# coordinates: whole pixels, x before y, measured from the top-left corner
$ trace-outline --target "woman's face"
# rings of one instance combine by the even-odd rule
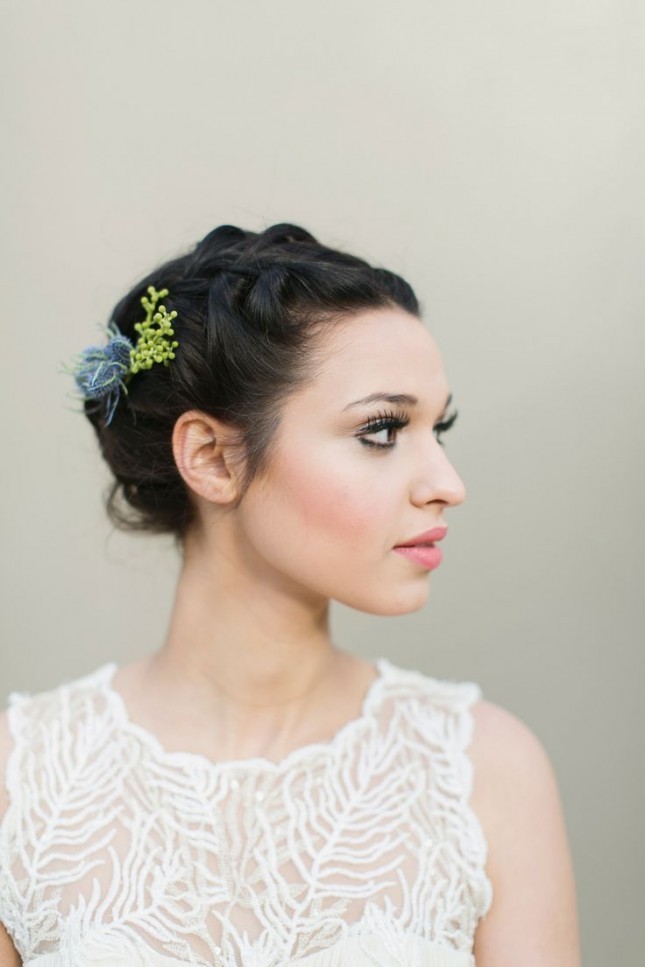
[[[450,390],[436,342],[420,320],[398,308],[362,311],[325,335],[323,362],[316,377],[285,405],[267,473],[253,482],[237,510],[240,536],[253,552],[245,560],[275,571],[274,577],[308,594],[334,599],[348,606],[374,614],[398,614],[423,607],[430,571],[392,548],[427,530],[447,524],[446,509],[465,500],[465,487],[438,439],[437,425],[454,411],[446,405]],[[367,429],[367,421],[390,415],[410,421],[402,429]],[[355,402],[376,393],[416,396],[417,404],[385,401]]]

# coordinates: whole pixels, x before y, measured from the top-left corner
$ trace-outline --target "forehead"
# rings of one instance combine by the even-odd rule
[[[422,321],[401,309],[388,309],[368,310],[347,318],[322,337],[317,375],[309,386],[309,392],[314,396],[322,397],[332,393],[348,397],[344,402],[374,391],[410,392],[431,403],[447,395],[448,385],[438,344]]]

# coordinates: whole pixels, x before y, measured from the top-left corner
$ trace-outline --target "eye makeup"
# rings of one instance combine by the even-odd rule
[[[365,446],[380,449],[391,449],[396,443],[377,443],[364,437],[385,430],[398,432],[409,424],[410,418],[404,410],[393,411],[381,411],[366,421],[356,435]],[[434,431],[437,435],[438,442],[443,446],[441,436],[451,428],[457,418],[458,412],[456,409],[450,417],[442,417],[441,421],[434,426]]]

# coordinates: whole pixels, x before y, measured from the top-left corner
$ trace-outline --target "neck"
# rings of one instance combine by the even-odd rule
[[[229,758],[261,754],[269,756],[308,739],[318,729],[325,733],[334,729],[333,715],[344,714],[346,719],[359,711],[361,697],[374,674],[372,666],[341,651],[330,639],[328,625],[329,600],[304,596],[300,585],[297,590],[275,580],[248,580],[249,569],[232,565],[229,556],[208,554],[186,554],[177,587],[166,638],[161,649],[148,660],[142,680],[159,709],[173,709],[173,715],[195,728],[206,729],[219,750]]]

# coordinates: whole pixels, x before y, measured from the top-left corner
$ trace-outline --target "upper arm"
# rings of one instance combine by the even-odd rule
[[[3,819],[9,803],[5,780],[7,762],[13,745],[13,741],[10,733],[6,711],[2,711],[0,715],[0,824]],[[0,923],[0,964],[4,967],[21,967],[22,961],[15,947],[4,926]]]
[[[511,713],[491,702],[481,701],[473,705],[474,731],[470,752],[473,764],[473,790],[471,804],[481,823],[488,843],[489,854],[486,869],[493,885],[493,900],[489,912],[480,922],[476,932],[474,950],[477,967],[580,967],[580,957],[577,909],[574,875],[561,802],[554,770],[545,749],[532,731]]]

